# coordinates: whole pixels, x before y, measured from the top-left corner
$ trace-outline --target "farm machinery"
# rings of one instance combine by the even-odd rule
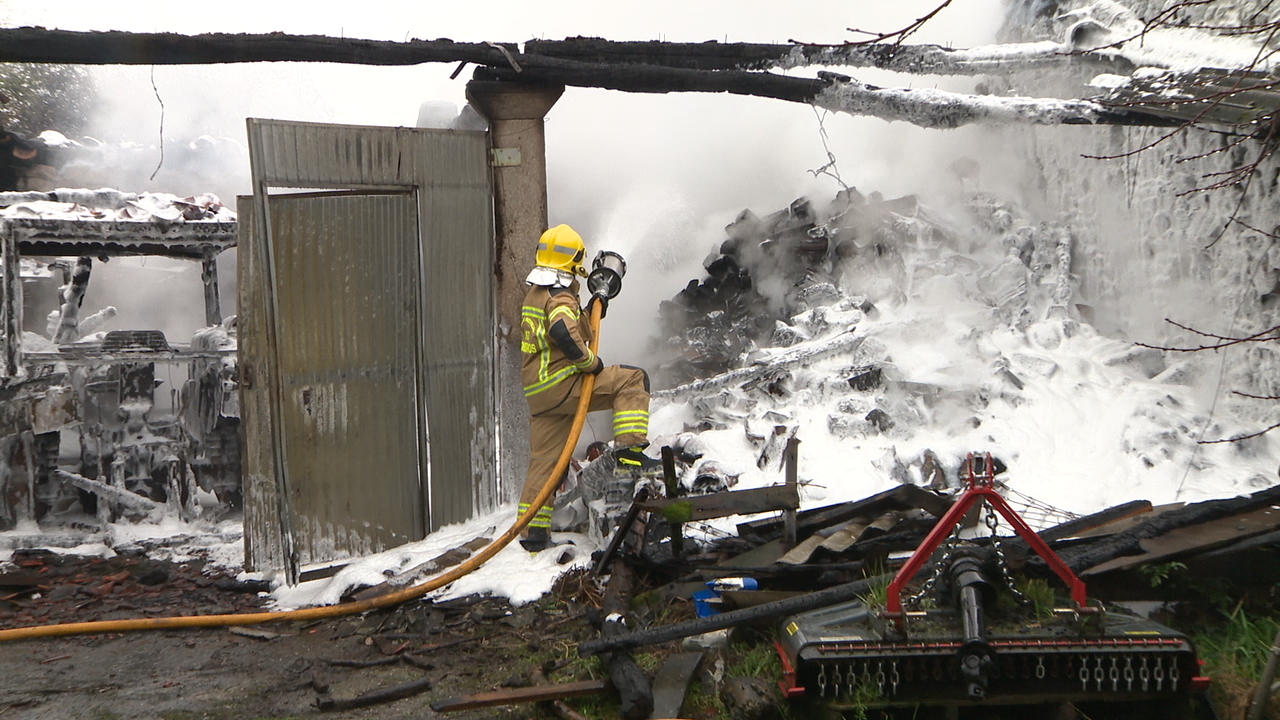
[[[1207,688],[1192,644],[1187,637],[1147,619],[1089,600],[1084,584],[996,490],[991,455],[969,455],[961,475],[965,486],[958,498],[894,576],[881,597],[869,597],[789,617],[784,621],[777,646],[784,665],[783,691],[790,697],[802,696],[834,711],[880,709],[887,715],[905,711],[908,717],[1085,717],[1164,718],[1195,717],[1194,694]],[[1070,596],[1062,599],[1044,580],[1018,583],[1011,574],[1006,545],[995,533],[999,515],[1065,585]],[[983,516],[989,537],[962,539],[966,517]],[[1046,715],[1046,706],[1060,709]]]

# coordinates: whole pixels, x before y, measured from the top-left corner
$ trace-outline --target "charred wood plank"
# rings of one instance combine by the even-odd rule
[[[577,650],[580,656],[587,657],[605,652],[628,649],[679,639],[690,636],[820,608],[855,599],[876,585],[891,582],[892,575],[880,575],[837,586],[801,596],[740,610],[731,611],[691,621],[634,632],[614,637],[580,643]]]
[[[1140,555],[1118,557],[1080,572],[1082,576],[1094,575],[1135,565],[1178,557],[1222,546],[1234,541],[1276,530],[1280,525],[1280,510],[1267,506],[1240,514],[1176,529],[1157,537],[1145,538],[1139,541],[1144,553]]]
[[[1119,557],[1142,554],[1141,540],[1157,537],[1179,528],[1192,526],[1236,515],[1280,503],[1280,484],[1251,495],[1191,504],[1161,514],[1128,530],[1086,545],[1062,549],[1058,553],[1063,562],[1075,572],[1079,573]],[[1043,564],[1038,558],[1033,558],[1029,565]]]
[[[431,703],[431,708],[436,712],[451,712],[478,708],[528,703],[598,694],[612,689],[609,681],[601,679],[553,685],[506,689],[450,698]]]
[[[682,491],[676,470],[674,450],[669,446],[662,446],[661,455],[664,473],[664,480],[667,498],[677,498]],[[668,517],[670,546],[673,557],[678,558],[683,554],[683,523],[673,521]]]
[[[652,393],[653,398],[674,401],[678,401],[729,386],[738,387],[786,368],[842,352],[852,352],[865,341],[865,335],[859,335],[851,330],[831,338],[801,344],[775,354],[761,363],[750,367],[733,370],[710,378],[699,380],[667,390],[662,390]]]
[[[1045,529],[1039,533],[1040,537],[1047,542],[1051,542],[1071,537],[1080,533],[1096,529],[1117,521],[1153,511],[1153,506],[1150,501],[1142,500],[1137,500],[1119,505]]]
[[[586,720],[585,716],[578,713],[571,708],[561,699],[558,698],[550,701],[552,706],[560,716],[566,720]],[[535,667],[531,670],[530,675],[534,686],[547,687],[552,685],[546,673],[542,667]]]
[[[411,697],[431,689],[433,683],[427,678],[421,678],[416,680],[383,689],[373,691],[348,699],[335,700],[330,698],[322,698],[317,704],[319,709],[327,711],[337,711],[353,709],[389,702]]]
[[[738,70],[703,71],[645,66],[608,65],[575,67],[567,64],[555,67],[523,67],[521,71],[497,67],[478,67],[473,77],[477,81],[497,81],[591,87],[641,93],[700,92],[754,96],[809,104],[835,112],[907,122],[928,129],[951,129],[971,124],[1112,125],[1182,127],[1187,121],[1116,108],[1092,100],[981,96],[930,89],[884,88],[824,72],[814,79]]]
[[[847,522],[860,516],[877,517],[891,510],[922,509],[937,518],[941,517],[952,504],[951,499],[913,485],[902,485],[861,500],[802,511],[797,515],[797,531],[799,536],[806,537],[820,529]],[[782,519],[771,518],[742,523],[737,526],[739,535],[745,537],[772,537],[781,530]]]
[[[654,703],[653,718],[675,718],[680,717],[687,689],[691,679],[702,660],[703,652],[675,653],[668,657],[655,676],[654,685]]]
[[[649,500],[637,504],[644,510],[664,515],[671,522],[699,521],[733,515],[742,515],[797,508],[799,501],[797,486],[792,483],[774,486],[736,491],[727,491],[698,496]]]

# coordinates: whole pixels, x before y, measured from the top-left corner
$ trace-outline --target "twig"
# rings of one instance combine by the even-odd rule
[[[890,38],[896,38],[893,44],[894,48],[900,46],[904,40],[919,30],[929,21],[950,4],[952,0],[945,0],[941,4],[923,17],[917,18],[914,22],[903,28],[896,31],[885,33],[875,33],[855,28],[845,28],[849,32],[875,36],[867,40],[845,43],[847,45],[854,46],[875,44]]]

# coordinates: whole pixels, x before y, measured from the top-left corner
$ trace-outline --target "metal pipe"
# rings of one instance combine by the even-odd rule
[[[957,589],[958,603],[962,621],[964,641],[958,653],[961,674],[967,681],[967,693],[970,698],[980,700],[986,698],[988,681],[987,674],[993,662],[993,651],[985,636],[984,601],[992,598],[993,590],[982,571],[979,559],[965,556],[956,559],[950,569],[953,587]]]

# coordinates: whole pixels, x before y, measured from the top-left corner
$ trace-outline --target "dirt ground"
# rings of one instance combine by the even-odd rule
[[[532,704],[439,714],[431,710],[432,701],[527,682],[531,667],[563,660],[564,669],[550,675],[556,683],[583,679],[573,646],[597,633],[586,620],[587,608],[568,595],[513,609],[500,599],[469,598],[442,603],[419,601],[362,616],[311,623],[282,623],[236,628],[158,631],[14,641],[0,645],[0,719],[113,718],[181,720],[203,718],[456,718],[460,719],[545,717]],[[84,559],[33,552],[15,555],[14,564],[0,570],[0,626],[8,628],[60,622],[262,610],[256,587],[204,570],[199,563],[175,564],[139,558]],[[432,688],[413,697],[357,709],[321,709],[326,702],[342,703],[359,695],[427,678]]]

